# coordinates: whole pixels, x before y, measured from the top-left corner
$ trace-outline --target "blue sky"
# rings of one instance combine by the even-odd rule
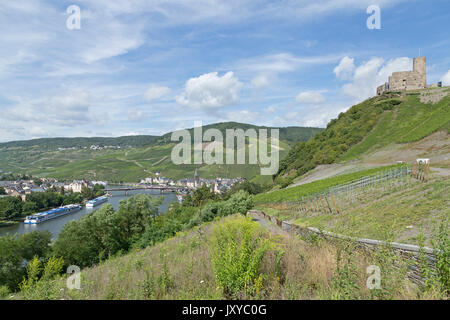
[[[22,0],[0,2],[0,133],[0,141],[62,136],[116,136],[138,134],[161,134],[177,129],[193,126],[195,120],[206,124],[225,121],[234,121],[273,126],[326,126],[327,122],[356,103],[374,95],[376,86],[386,81],[391,72],[412,70],[412,59],[420,53],[427,57],[428,84],[441,81],[450,86],[450,1],[446,0],[331,0],[227,1],[211,0],[157,1],[79,0],[67,1]],[[366,25],[368,6],[374,4],[381,8],[381,30],[369,30]],[[81,8],[81,30],[71,30],[66,27],[67,9],[71,4]]]

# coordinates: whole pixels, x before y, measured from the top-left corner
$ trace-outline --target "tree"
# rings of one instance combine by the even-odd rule
[[[1,187],[0,185],[0,195],[6,195],[7,194],[4,188],[5,187]]]
[[[36,203],[31,201],[28,201],[24,203],[22,207],[22,214],[25,215],[26,215],[37,212],[38,210]]]
[[[159,212],[158,208],[162,201],[162,197],[155,197],[148,195],[139,194],[126,200],[122,200],[119,204],[119,209],[117,213],[109,203],[91,214],[86,215],[77,221],[71,221],[64,226],[57,239],[53,247],[56,255],[63,258],[68,265],[73,264],[83,267],[87,267],[122,251],[127,251],[133,243],[139,239],[147,227],[151,225],[156,219]]]
[[[96,241],[95,230],[93,230],[92,225],[87,221],[91,218],[92,214],[83,217],[77,221],[71,221],[64,225],[64,226],[53,246],[53,249],[56,256],[63,257],[67,265],[76,265],[82,268],[99,262],[99,251],[98,242]]]
[[[192,197],[190,193],[187,193],[183,200],[182,205],[184,207],[189,207],[193,206],[193,204]]]
[[[155,197],[142,194],[138,194],[126,200],[122,200],[119,204],[118,216],[120,217],[120,222],[123,227],[122,231],[124,239],[131,239],[141,234],[145,229],[145,227],[155,220],[159,213],[159,205],[162,204],[163,197]]]
[[[0,219],[4,219],[8,220],[16,218],[21,216],[22,214],[22,201],[20,197],[16,197],[8,196],[9,197],[0,198]]]
[[[47,231],[43,232],[34,231],[20,236],[16,235],[8,235],[0,237],[0,286],[5,285],[11,290],[17,289],[25,274],[25,264],[36,256],[40,258],[45,258],[50,251],[51,234]]]
[[[260,185],[256,183],[248,181],[247,182],[246,180],[239,183],[233,185],[229,191],[225,194],[224,198],[227,199],[233,194],[241,190],[245,191],[250,194],[255,195],[264,191],[263,187]]]
[[[216,196],[206,184],[204,184],[199,188],[195,189],[192,195],[192,202],[193,206],[199,206],[207,200],[213,200],[217,198]]]
[[[94,198],[95,196],[95,194],[93,190],[88,187],[84,186],[83,186],[81,190],[81,194],[85,199],[89,199],[89,200]]]
[[[245,215],[254,205],[253,197],[248,192],[241,190],[236,193],[231,196],[231,197],[227,202],[230,204],[232,213],[240,213]]]

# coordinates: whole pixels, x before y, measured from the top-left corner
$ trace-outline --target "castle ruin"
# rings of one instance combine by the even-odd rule
[[[380,95],[387,91],[401,91],[419,89],[427,88],[426,73],[426,57],[422,56],[413,59],[413,70],[411,71],[393,72],[386,83],[382,85],[377,87],[377,95]],[[441,86],[441,83],[429,86],[432,87]]]

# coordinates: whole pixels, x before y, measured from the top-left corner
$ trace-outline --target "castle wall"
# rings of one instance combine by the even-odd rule
[[[387,85],[382,85],[377,87],[377,95],[380,95],[387,91],[399,91],[421,89],[427,87],[426,74],[426,57],[417,57],[413,59],[413,71],[393,72],[388,81]]]
[[[377,95],[381,95],[386,91],[385,88],[386,87],[384,84],[377,87]]]
[[[411,90],[416,89],[420,89],[426,87],[426,77],[424,74],[414,71],[409,71],[405,72],[394,72],[389,78],[389,90],[394,91]]]
[[[384,92],[389,91],[389,87],[388,83],[386,83],[377,87],[377,95],[382,95]]]

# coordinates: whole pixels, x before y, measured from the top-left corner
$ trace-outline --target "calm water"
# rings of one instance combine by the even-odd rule
[[[56,238],[58,234],[66,223],[73,220],[78,220],[83,216],[96,210],[109,203],[117,210],[118,209],[119,201],[140,193],[147,194],[151,194],[157,196],[164,196],[163,204],[159,208],[159,212],[161,213],[165,212],[168,205],[177,200],[175,193],[166,193],[162,194],[157,190],[135,190],[128,193],[127,197],[123,191],[119,192],[115,191],[111,192],[112,196],[108,201],[93,208],[84,208],[80,211],[47,221],[37,225],[30,225],[22,223],[9,227],[4,227],[0,228],[0,236],[4,235],[8,233],[12,234],[16,233],[20,234],[37,230],[42,231],[47,230],[52,233],[53,238]]]

